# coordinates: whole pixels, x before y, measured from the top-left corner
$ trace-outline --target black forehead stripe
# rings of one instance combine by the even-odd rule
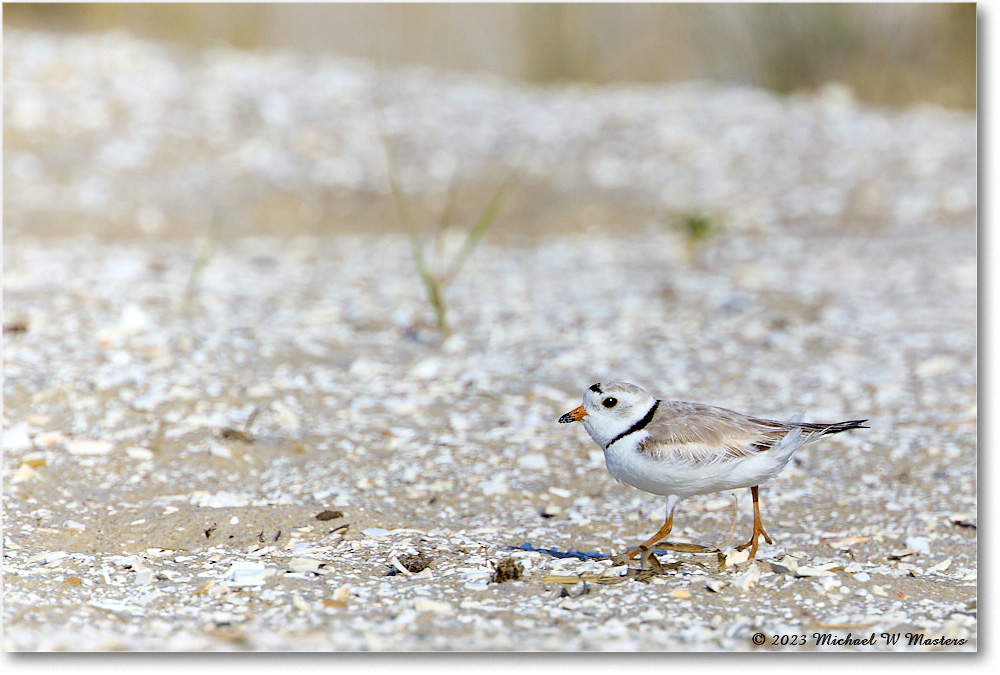
[[[638,421],[625,431],[617,436],[609,442],[605,448],[609,447],[622,438],[645,428],[652,420],[661,400],[657,399],[643,418]]]
[[[600,387],[600,383],[596,383],[592,385],[591,384],[590,390],[595,392],[599,394],[603,393]]]

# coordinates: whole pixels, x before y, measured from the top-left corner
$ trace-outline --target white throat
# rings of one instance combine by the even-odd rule
[[[642,417],[627,423],[619,418],[600,415],[588,415],[583,420],[583,424],[591,438],[605,450],[611,445],[620,440],[628,438],[640,433],[648,435],[643,431],[652,419],[660,402],[655,399],[651,406],[644,411]]]

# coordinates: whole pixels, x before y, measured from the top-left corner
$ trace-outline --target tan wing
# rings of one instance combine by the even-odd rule
[[[677,460],[695,463],[724,461],[744,457],[768,449],[797,425],[749,417],[733,411],[703,404],[672,401],[661,401],[652,421],[646,428],[650,436],[640,445],[640,450],[657,458],[671,456]]]

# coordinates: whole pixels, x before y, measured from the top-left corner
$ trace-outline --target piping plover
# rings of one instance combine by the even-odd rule
[[[758,495],[759,484],[777,476],[797,449],[825,435],[861,428],[866,420],[854,420],[830,424],[804,423],[800,417],[783,422],[747,416],[730,410],[697,403],[659,400],[636,385],[620,382],[594,384],[584,393],[583,404],[558,418],[560,423],[581,421],[591,437],[604,451],[607,469],[614,478],[641,490],[667,497],[665,524],[649,539],[625,553],[633,558],[666,537],[672,529],[674,511],[681,500],[695,495],[749,487],[753,496],[754,519],[751,538],[738,549],[750,548],[750,559],[755,557],[760,536],[772,543],[761,522]]]

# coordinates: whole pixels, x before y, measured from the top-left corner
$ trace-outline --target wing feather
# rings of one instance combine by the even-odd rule
[[[639,447],[640,451],[659,459],[669,458],[673,460],[694,463],[729,461],[766,451],[797,425],[749,417],[733,411],[703,404],[672,401],[663,401],[646,430],[650,435]]]

